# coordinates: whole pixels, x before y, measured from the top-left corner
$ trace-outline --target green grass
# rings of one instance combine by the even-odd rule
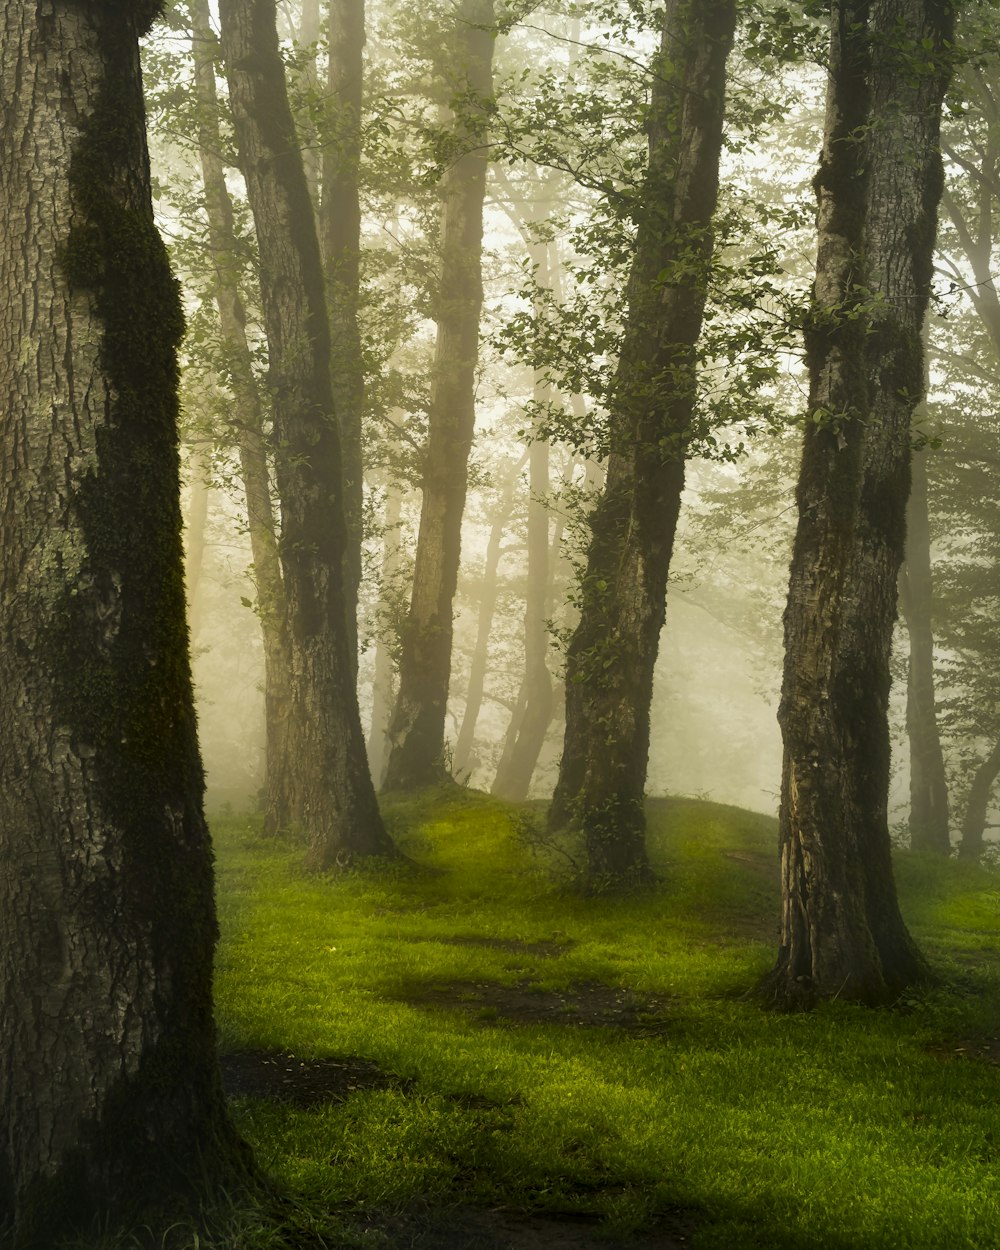
[[[264,839],[245,821],[220,821],[215,828],[223,935],[216,976],[221,1049],[278,1048],[302,1057],[362,1055],[407,1081],[398,1088],[360,1090],[345,1103],[308,1111],[247,1099],[237,1105],[238,1122],[263,1166],[318,1207],[401,1209],[415,1202],[464,1203],[528,1211],[599,1213],[610,1231],[642,1230],[672,1207],[691,1209],[694,1250],[831,1247],[897,1250],[996,1250],[1000,1245],[998,1069],[957,1051],[1000,1035],[1000,981],[994,960],[1000,925],[1000,877],[987,869],[903,854],[897,872],[905,915],[942,979],[889,1011],[833,1003],[807,1014],[774,1014],[742,996],[774,960],[777,910],[774,821],[741,810],[697,801],[661,801],[650,804],[650,849],[663,885],[622,901],[587,898],[572,889],[567,847],[543,846],[531,831],[533,813],[451,789],[387,808],[394,835],[417,867],[388,866],[319,879],[301,873],[301,849]],[[453,983],[530,983],[571,996],[574,983],[602,983],[660,1003],[645,1033],[558,1023],[512,1024],[491,1008],[414,1002],[416,994]],[[474,938],[552,944],[539,952],[474,944]]]

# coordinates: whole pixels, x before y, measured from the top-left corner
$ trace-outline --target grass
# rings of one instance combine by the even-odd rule
[[[689,1212],[694,1250],[831,1247],[897,1250],[995,1250],[1000,1244],[998,1069],[972,1055],[1000,1034],[1000,981],[994,956],[1000,927],[1000,876],[985,868],[902,853],[897,869],[904,914],[940,976],[939,984],[886,1011],[833,1003],[807,1014],[774,1014],[741,996],[774,960],[777,910],[774,821],[762,816],[699,801],[654,801],[650,806],[650,850],[664,884],[648,893],[617,901],[587,899],[572,889],[571,847],[546,845],[534,832],[533,811],[452,789],[388,807],[389,824],[416,868],[388,865],[320,879],[302,875],[300,849],[264,839],[244,819],[216,823],[222,938],[216,979],[222,1051],[283,1050],[300,1057],[361,1056],[404,1079],[390,1088],[360,1089],[345,1102],[310,1110],[249,1099],[235,1104],[239,1125],[266,1169],[299,1192],[313,1210],[392,1212],[427,1203],[599,1217],[610,1234],[654,1228],[664,1211]],[[582,986],[610,986],[630,1011],[628,1028],[578,1024]],[[516,1024],[503,1014],[503,989],[565,1002],[565,1022],[551,1013]],[[352,1225],[359,1245],[402,1244],[383,1240],[357,1214]]]

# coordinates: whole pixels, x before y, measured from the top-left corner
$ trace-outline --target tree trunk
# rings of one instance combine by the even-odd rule
[[[717,198],[727,59],[735,24],[734,0],[669,0],[664,13],[661,44],[654,70],[649,118],[649,165],[642,203],[637,209],[636,254],[629,282],[627,323],[610,410],[611,451],[605,488],[590,520],[592,535],[581,589],[581,618],[568,648],[566,666],[566,725],[562,763],[550,813],[551,825],[579,824],[586,838],[589,874],[594,888],[617,888],[648,879],[644,802],[654,664],[665,613],[666,585],[684,480],[685,449],[696,396],[695,346],[699,337],[712,254],[711,224]]]
[[[512,718],[508,733],[511,739],[509,750],[506,743],[491,790],[492,794],[517,803],[527,798],[532,776],[552,717],[554,700],[552,679],[548,666],[549,635],[547,626],[549,595],[549,447],[544,441],[535,440],[529,446],[529,495],[527,509],[527,547],[528,565],[524,620],[525,671],[518,706],[523,706],[522,714]],[[536,399],[543,401],[551,396],[540,377],[535,379]]]
[[[358,315],[360,285],[361,216],[359,182],[361,143],[360,133],[363,92],[363,51],[365,43],[365,0],[330,0],[328,15],[327,131],[324,135],[320,218],[320,238],[327,283],[331,338],[331,366],[335,409],[340,429],[347,541],[344,568],[345,604],[355,663],[357,658],[357,604],[362,573],[363,447],[362,429],[365,392],[364,361]]]
[[[932,0],[886,0],[875,4],[846,2],[834,6],[826,130],[817,187],[819,247],[813,311],[806,338],[811,406],[798,487],[799,520],[794,544],[785,627],[786,660],[779,717],[784,743],[780,838],[783,900],[779,960],[762,988],[777,1000],[794,1003],[835,996],[870,1002],[888,999],[924,973],[924,964],[899,914],[892,872],[887,816],[889,773],[889,663],[910,480],[910,420],[923,387],[922,328],[928,297],[941,175],[938,136],[941,101],[947,76],[941,67],[950,30],[945,4]],[[935,72],[912,73],[908,67],[917,48],[922,61],[936,60]]]
[[[177,347],[184,329],[178,293],[152,214],[137,40],[156,14],[153,3],[113,6],[91,0],[70,5],[7,4],[0,19],[0,220],[0,288],[9,295],[0,306],[0,497],[0,863],[0,1241],[21,1250],[47,1250],[93,1215],[118,1223],[159,1207],[169,1217],[197,1207],[219,1186],[237,1193],[250,1177],[248,1161],[227,1118],[215,1057],[210,971],[216,934],[210,845],[202,811],[203,778],[197,743],[185,621],[177,432]]]
[[[962,838],[959,848],[959,858],[971,860],[978,859],[983,853],[986,821],[992,788],[1000,772],[1000,742],[998,742],[988,757],[980,765],[974,775],[962,827]]]
[[[377,787],[381,783],[386,761],[386,737],[392,710],[395,667],[392,647],[385,633],[389,626],[385,610],[390,599],[385,589],[392,586],[399,575],[401,551],[400,523],[402,508],[402,499],[399,487],[390,481],[387,490],[383,519],[383,552],[381,573],[382,607],[380,627],[376,637],[372,698],[372,715],[367,747],[370,772]]]
[[[229,382],[235,401],[235,430],[246,503],[264,659],[265,749],[264,828],[270,835],[289,828],[293,818],[291,785],[294,767],[289,757],[289,720],[291,713],[291,654],[265,433],[265,412],[253,368],[252,353],[246,334],[247,314],[240,290],[240,262],[233,207],[225,178],[215,73],[218,50],[207,0],[190,0],[193,29],[192,45],[199,118],[199,146],[211,258],[215,273],[214,293],[227,360]]]
[[[398,694],[389,733],[390,752],[385,783],[387,788],[412,788],[443,780],[447,775],[444,754],[444,731],[450,673],[453,626],[453,605],[459,566],[461,530],[467,487],[467,468],[475,424],[475,385],[482,292],[481,261],[487,154],[482,132],[482,116],[471,114],[472,104],[465,105],[469,112],[455,118],[455,138],[459,152],[444,177],[441,235],[441,270],[436,302],[437,338],[431,388],[429,429],[422,484],[423,493],[411,604],[402,639]],[[495,40],[492,0],[462,0],[455,38],[455,60],[464,79],[460,85],[485,112],[492,93],[492,60]]]
[[[934,642],[931,623],[932,601],[932,576],[928,506],[926,452],[920,452],[913,457],[912,485],[906,511],[906,559],[900,578],[900,603],[909,638],[906,721],[909,744],[910,778],[910,843],[912,849],[949,855],[951,851],[947,782],[943,754],[936,715],[934,659]]]
[[[295,770],[290,782],[292,815],[310,838],[309,865],[326,870],[358,856],[392,853],[392,844],[384,830],[368,768],[356,692],[355,663],[347,634],[342,577],[346,535],[342,503],[340,445],[331,391],[328,323],[317,233],[290,110],[275,25],[274,0],[224,0],[220,6],[223,44],[238,144],[260,251],[262,301],[268,344],[276,456],[276,479],[281,510],[280,555],[287,606],[292,668],[292,710],[289,725],[289,756]]]
[[[498,593],[498,569],[503,550],[503,537],[512,513],[514,493],[526,456],[509,475],[496,511],[485,557],[480,597],[476,644],[470,668],[465,708],[452,759],[452,772],[457,780],[466,772],[474,743],[476,725],[482,704],[489,656],[488,649]]]

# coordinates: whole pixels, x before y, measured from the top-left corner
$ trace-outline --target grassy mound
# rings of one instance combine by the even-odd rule
[[[340,1237],[361,1245],[492,1246],[629,1244],[714,1250],[827,1247],[997,1250],[1000,1240],[997,1176],[1000,990],[995,951],[1000,930],[1000,876],[986,869],[902,853],[898,875],[905,916],[942,977],[939,985],[886,1011],[833,1003],[802,1016],[773,1014],[742,997],[775,958],[778,895],[774,820],[693,799],[650,803],[650,850],[663,885],[630,899],[588,899],[573,889],[573,847],[546,841],[531,807],[513,808],[474,792],[448,789],[388,807],[389,826],[413,865],[383,865],[323,879],[303,876],[300,849],[264,839],[243,820],[216,823],[223,939],[216,978],[223,1059],[240,1126],[264,1166],[315,1204],[338,1212]],[[413,1211],[430,1213],[414,1234]]]

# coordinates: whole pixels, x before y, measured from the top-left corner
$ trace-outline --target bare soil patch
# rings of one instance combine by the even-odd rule
[[[927,1052],[942,1061],[959,1060],[973,1060],[1000,1067],[1000,1037],[991,1039],[959,1040],[929,1044],[926,1048]]]
[[[287,1053],[256,1050],[248,1050],[220,1056],[220,1068],[224,1090],[230,1098],[244,1097],[285,1102],[306,1110],[327,1103],[342,1102],[361,1089],[406,1088],[413,1082],[386,1072],[374,1061],[358,1057],[303,1059]]]
[[[686,1250],[696,1224],[692,1213],[681,1210],[665,1213],[657,1226],[632,1236],[610,1234],[596,1218],[574,1214],[532,1215],[500,1210],[485,1210],[460,1205],[453,1207],[375,1219],[370,1227],[382,1234],[390,1246],[410,1250]]]
[[[450,983],[411,986],[399,999],[415,1005],[458,1008],[475,1015],[486,1024],[498,1019],[516,1024],[557,1024],[580,1027],[618,1028],[639,1036],[659,1035],[666,1030],[669,1000],[664,997],[642,994],[593,982],[575,982],[561,990],[545,990],[529,978],[510,984],[488,981],[455,981]]]

